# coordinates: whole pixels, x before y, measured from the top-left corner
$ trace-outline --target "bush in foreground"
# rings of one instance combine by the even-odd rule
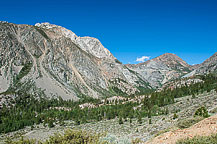
[[[90,133],[85,131],[79,130],[66,130],[64,133],[64,134],[57,133],[49,138],[49,139],[44,142],[37,141],[32,139],[27,139],[21,138],[20,140],[16,141],[6,140],[5,142],[8,144],[106,144],[106,142],[102,141],[100,141],[100,137],[106,136],[104,134]]]
[[[37,141],[34,139],[24,139],[23,136],[20,140],[16,141],[13,141],[9,139],[8,139],[4,142],[7,144],[137,144],[141,143],[140,139],[135,139],[131,141],[131,140],[125,137],[123,138],[119,138],[113,135],[106,135],[105,133],[101,134],[96,133],[92,133],[85,131],[80,130],[76,130],[72,129],[73,130],[66,130],[64,133],[64,134],[57,133],[44,142],[38,141]]]
[[[95,133],[91,134],[85,131],[77,130],[66,130],[64,134],[63,135],[59,134],[55,134],[55,135],[50,137],[49,140],[48,140],[43,144],[64,144],[68,143],[71,144],[69,143],[78,144],[95,144],[99,143],[99,140],[101,136],[104,136],[101,134],[97,134]]]

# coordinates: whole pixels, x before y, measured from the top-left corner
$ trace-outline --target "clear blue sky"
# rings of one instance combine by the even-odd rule
[[[190,64],[195,64],[200,63],[212,55],[217,51],[217,0],[87,0],[38,0],[34,1],[30,0],[3,0],[0,5],[0,20],[7,21],[19,24],[30,24],[32,25],[38,22],[48,22],[66,27],[80,36],[90,36],[98,38],[106,48],[108,48],[118,59],[124,63],[135,63],[136,58],[143,56],[150,56],[153,58],[167,52],[176,54],[185,60]]]

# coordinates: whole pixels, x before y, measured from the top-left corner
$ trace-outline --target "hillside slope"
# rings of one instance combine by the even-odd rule
[[[217,115],[215,115],[205,119],[194,125],[189,128],[185,129],[180,129],[173,131],[168,132],[156,137],[152,140],[146,143],[147,144],[175,144],[178,140],[188,138],[192,138],[195,136],[208,136],[212,134],[216,134],[217,132]]]

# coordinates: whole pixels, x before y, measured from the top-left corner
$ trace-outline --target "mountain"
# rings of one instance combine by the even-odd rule
[[[212,72],[216,72],[217,68],[217,51],[216,53],[211,56],[211,57],[207,59],[202,63],[194,66],[194,70],[190,73],[185,76],[186,77],[193,76],[191,75],[206,74]]]
[[[87,97],[102,98],[118,95],[124,95],[126,96],[138,94],[142,94],[150,90],[158,88],[175,79],[195,74],[202,74],[215,71],[216,67],[217,53],[215,54],[204,62],[196,66],[191,66],[174,54],[167,53],[148,61],[138,64],[130,64],[124,65],[114,57],[110,51],[104,47],[98,39],[90,37],[80,37],[71,31],[63,27],[48,23],[38,23],[33,26],[24,24],[16,24],[4,22],[0,22],[0,102],[5,101],[6,96],[13,98],[15,93],[22,92],[30,93],[39,96],[43,95],[49,97],[61,97],[65,100],[70,99],[76,100]]]
[[[96,98],[117,95],[131,95],[142,91],[138,88],[148,89],[152,88],[141,78],[122,64],[102,45],[98,39],[90,37],[79,37],[71,31],[63,27],[47,23],[37,23],[35,26],[23,24],[16,24],[4,22],[0,22],[0,51],[1,55],[0,60],[0,93],[5,95],[14,93],[20,91],[24,91],[38,96],[43,95],[50,97],[61,97],[64,99],[71,99],[76,100],[88,96]]]
[[[130,69],[138,73],[141,77],[149,82],[151,86],[156,88],[159,87],[160,87],[167,82],[174,79],[179,78],[184,75],[192,71],[192,66],[189,65],[183,60],[179,57],[174,54],[168,53],[167,53],[160,56],[150,60],[143,63],[135,64],[127,64],[126,66]]]

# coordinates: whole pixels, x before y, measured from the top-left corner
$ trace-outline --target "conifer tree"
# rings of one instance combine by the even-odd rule
[[[123,122],[122,117],[119,117],[119,124],[123,124]]]
[[[137,123],[138,122],[140,124],[142,124],[142,119],[140,114],[138,117]]]

